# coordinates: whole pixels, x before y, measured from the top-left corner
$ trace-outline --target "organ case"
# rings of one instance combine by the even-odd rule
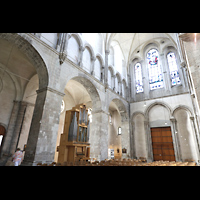
[[[62,134],[61,135],[60,140],[60,144],[57,150],[59,152],[58,157],[58,162],[61,163],[71,161],[71,162],[80,160],[82,158],[89,159],[90,155],[89,133],[90,125],[88,110],[85,104],[80,104],[66,112],[64,124],[64,129]]]

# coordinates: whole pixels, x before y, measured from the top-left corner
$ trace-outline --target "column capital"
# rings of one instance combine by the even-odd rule
[[[170,120],[171,122],[175,122],[177,120],[173,117],[171,117]]]
[[[85,49],[85,47],[81,46],[80,45],[79,50],[83,52]]]
[[[110,50],[105,50],[105,53],[108,54],[110,53]]]
[[[93,55],[91,58],[92,61],[95,61],[96,59],[95,55],[94,57]]]
[[[193,122],[194,120],[194,116],[190,116],[190,118]]]

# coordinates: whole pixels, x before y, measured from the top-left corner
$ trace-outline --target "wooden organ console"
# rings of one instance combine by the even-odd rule
[[[72,110],[66,111],[66,112],[64,124],[64,130],[60,138],[60,144],[57,148],[58,154],[58,161],[59,163],[70,162],[78,161],[81,159],[89,159],[90,155],[89,133],[90,125],[88,110],[85,104],[80,104],[70,109]]]

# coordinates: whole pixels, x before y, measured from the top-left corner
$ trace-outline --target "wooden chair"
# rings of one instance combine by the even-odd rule
[[[187,166],[196,166],[196,163],[194,162],[188,162]]]
[[[37,162],[37,166],[42,166],[42,163],[40,161],[38,164]]]
[[[177,165],[178,166],[185,166],[189,163],[188,162],[184,162]]]
[[[56,166],[61,166],[61,163],[56,163]]]

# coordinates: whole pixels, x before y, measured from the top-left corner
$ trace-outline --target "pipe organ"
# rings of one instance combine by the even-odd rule
[[[60,144],[57,148],[58,153],[59,151],[58,158],[58,163],[62,163],[70,161],[77,161],[81,159],[82,158],[89,159],[90,155],[89,133],[90,129],[90,124],[88,110],[85,104],[80,104],[70,109],[72,110],[66,111],[66,112],[64,124],[64,129],[62,134],[61,135],[60,140]]]

